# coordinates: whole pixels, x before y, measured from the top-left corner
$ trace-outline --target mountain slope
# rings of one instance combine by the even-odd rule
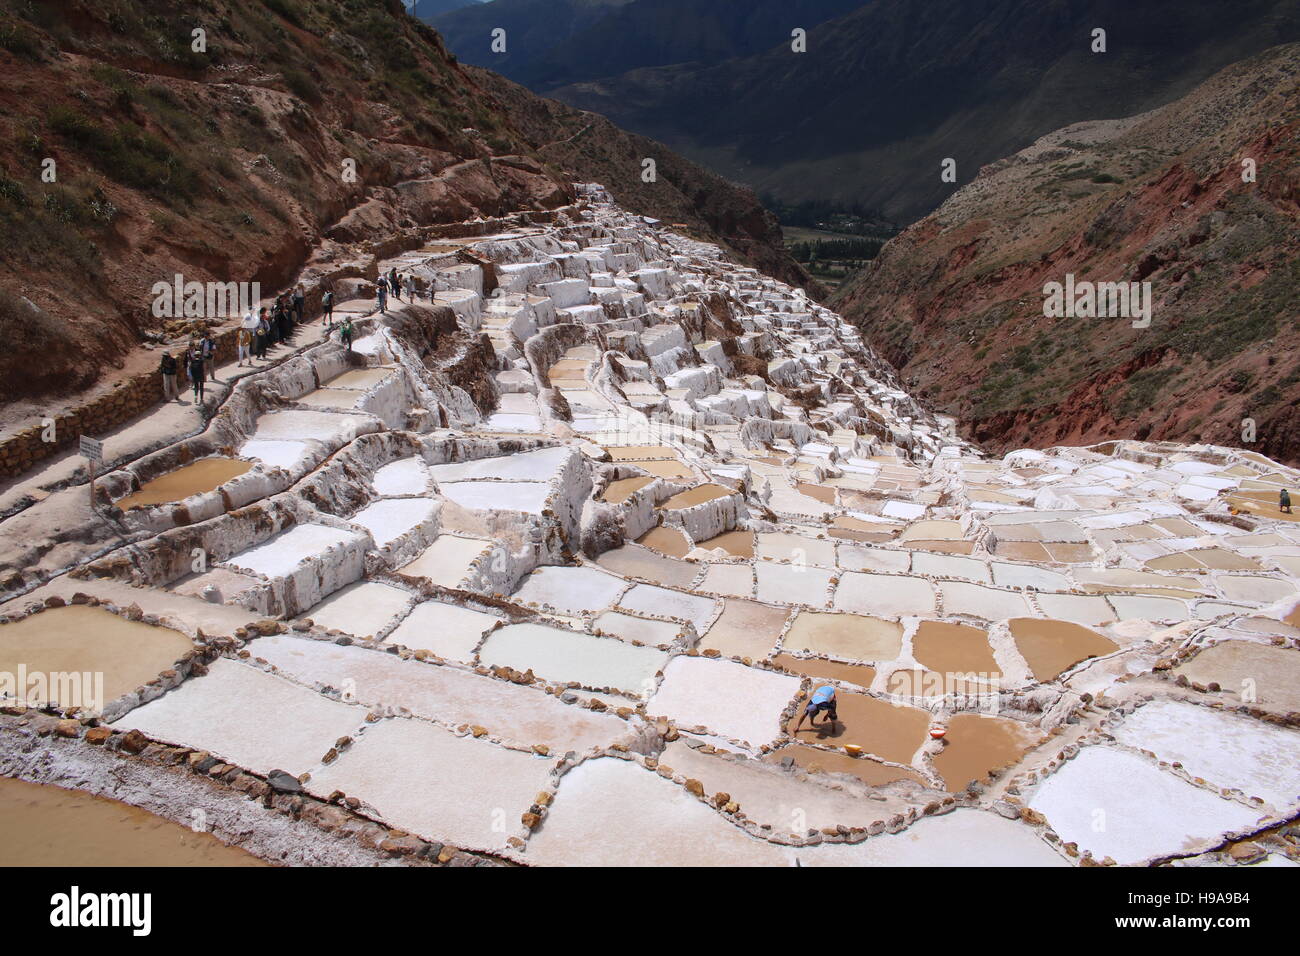
[[[807,53],[791,52],[788,28],[773,33],[768,52],[719,62],[679,63],[570,84],[547,93],[574,105],[602,113],[620,126],[654,138],[729,177],[786,202],[828,200],[880,210],[895,221],[908,222],[933,209],[956,188],[940,179],[941,160],[955,158],[959,183],[968,182],[977,169],[1070,122],[1134,114],[1167,103],[1223,67],[1272,46],[1300,39],[1300,0],[1152,0],[1136,5],[1127,0],[878,0],[810,30]],[[1091,53],[1092,30],[1107,29],[1107,53]]]
[[[1294,426],[1300,405],[1300,346],[1295,336],[1300,309],[1300,44],[1289,44],[1226,69],[1176,103],[1126,120],[1076,124],[1042,138],[1030,148],[989,166],[938,209],[887,244],[878,258],[838,294],[835,304],[932,404],[962,419],[970,435],[994,449],[1090,442],[1104,435],[1242,444],[1242,419],[1256,421],[1256,450],[1284,460],[1300,460],[1300,435]],[[1136,328],[1125,318],[1044,318],[1044,285],[1065,282],[1066,273],[1081,281],[1150,282],[1154,308],[1150,328]],[[1257,182],[1243,182],[1243,159],[1256,162]]]
[[[76,1],[49,6],[2,0],[0,9],[0,130],[14,147],[0,159],[0,218],[9,250],[0,268],[0,401],[33,400],[12,414],[34,413],[49,396],[67,396],[110,374],[158,360],[137,347],[149,336],[178,330],[150,314],[152,284],[182,274],[187,281],[259,281],[268,294],[292,279],[311,256],[343,265],[373,241],[419,243],[421,226],[566,204],[574,178],[597,178],[581,169],[550,166],[531,144],[569,136],[568,126],[549,134],[532,119],[527,135],[492,100],[490,79],[457,64],[435,32],[406,15],[400,1],[213,0],[199,7],[177,0]],[[674,176],[695,193],[717,192],[735,220],[752,218],[767,228],[755,198],[687,163],[675,161]],[[593,145],[588,159],[593,173],[609,167],[638,168],[643,151],[610,136]],[[637,212],[682,220],[705,239],[718,238],[704,215],[643,193]],[[751,238],[756,261],[799,275],[775,236],[760,231]],[[519,115],[550,115],[537,98],[522,90],[512,94]],[[56,182],[42,181],[45,158],[55,161]],[[206,50],[192,48],[195,29],[205,30]]]

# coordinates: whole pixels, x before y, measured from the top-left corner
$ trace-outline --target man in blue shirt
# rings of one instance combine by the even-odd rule
[[[831,685],[823,685],[815,689],[805,709],[794,729],[793,733],[797,735],[806,717],[812,728],[817,728],[816,715],[825,711],[831,726],[837,721],[835,687]]]

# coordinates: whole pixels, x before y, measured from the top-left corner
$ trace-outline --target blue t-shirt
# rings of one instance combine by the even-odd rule
[[[814,704],[820,704],[827,703],[832,700],[835,694],[835,688],[831,685],[825,685],[816,689],[812,696],[811,702]]]

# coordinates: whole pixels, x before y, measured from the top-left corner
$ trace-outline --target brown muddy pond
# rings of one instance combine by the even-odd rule
[[[947,790],[954,793],[964,789],[970,783],[977,780],[983,781],[989,772],[1018,762],[1035,743],[1036,734],[1019,722],[1004,718],[967,713],[955,715],[947,723],[946,746],[933,760],[935,768],[944,779]]]
[[[1016,618],[1008,621],[1008,626],[1021,654],[1029,665],[1035,679],[1040,682],[1052,681],[1064,671],[1085,659],[1111,653],[1119,647],[1113,641],[1083,626],[1068,622],[1029,618]]]
[[[640,545],[670,557],[679,558],[685,557],[692,547],[691,542],[683,532],[675,527],[659,526],[652,529],[635,542]]]
[[[715,648],[725,655],[757,659],[766,657],[772,650],[789,614],[788,609],[770,606],[738,598],[727,598],[722,613],[700,641],[700,648]]]
[[[892,766],[864,757],[853,757],[843,752],[833,752],[800,745],[792,745],[765,755],[762,760],[778,765],[784,756],[792,757],[796,765],[807,772],[843,773],[855,776],[870,786],[881,786],[899,780],[912,780],[924,785],[924,779],[914,771]]]
[[[619,504],[623,503],[635,492],[656,480],[654,476],[637,476],[613,481],[607,487],[602,495],[601,500],[610,503]]]
[[[733,495],[733,490],[717,484],[707,483],[686,490],[670,498],[658,507],[662,510],[679,510]]]
[[[621,576],[640,578],[669,587],[687,589],[698,573],[698,565],[674,559],[636,543],[605,552],[596,559],[599,565]]]
[[[913,639],[913,656],[922,665],[932,671],[947,675],[964,674],[1002,676],[988,642],[987,631],[968,625],[927,620],[920,623]]]
[[[189,828],[124,803],[81,792],[9,778],[0,778],[0,865],[41,867],[168,866],[204,866],[208,867],[261,866],[270,865],[239,848],[228,846],[207,832],[193,833]]]
[[[811,677],[845,681],[855,684],[865,689],[870,687],[876,672],[872,666],[846,663],[818,658],[801,659],[783,652],[772,658],[772,663],[786,671]]]
[[[118,500],[115,505],[124,512],[132,508],[180,501],[190,496],[211,491],[234,478],[244,474],[252,468],[252,462],[222,457],[211,457],[197,461],[144,483],[138,490]]]
[[[836,504],[836,488],[809,483],[798,482],[795,489],[802,494],[825,504],[832,505]]]
[[[834,746],[858,745],[867,753],[891,762],[910,764],[916,752],[926,740],[930,719],[928,712],[909,706],[900,706],[861,694],[838,692],[837,697],[838,720],[831,726],[820,716],[817,728],[810,730],[806,720],[796,739],[811,740]],[[809,695],[802,695],[798,710],[787,726],[787,731],[792,733]]]
[[[750,531],[730,531],[696,544],[699,548],[710,549],[721,548],[731,555],[744,558],[752,558],[754,554],[754,534]]]
[[[877,543],[891,540],[902,528],[875,523],[870,523],[848,516],[840,515],[835,518],[828,529],[830,536],[846,540],[852,540],[867,543]]]
[[[148,682],[195,648],[189,637],[173,629],[134,622],[97,607],[73,605],[46,610],[0,627],[0,672],[16,675],[21,664],[28,674],[102,675],[103,695],[100,706]],[[79,681],[64,685],[47,675],[51,691],[66,685],[70,691],[88,695],[91,689]],[[58,700],[64,706],[89,706],[89,700]]]

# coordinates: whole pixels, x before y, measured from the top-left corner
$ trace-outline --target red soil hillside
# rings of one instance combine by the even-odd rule
[[[961,420],[967,434],[993,449],[1087,443],[1110,436],[1242,445],[1242,419],[1254,419],[1257,451],[1292,462],[1300,460],[1300,320],[1300,44],[1289,44],[1227,68],[1175,103],[1129,119],[1075,124],[1044,137],[1028,149],[984,168],[978,178],[885,246],[881,256],[842,289],[835,302],[929,403]],[[1127,318],[1044,318],[1044,284],[1064,281],[1068,272],[1078,281],[1150,282],[1154,310],[1150,328],[1134,328]],[[1255,161],[1256,181],[1242,182],[1245,159]]]
[[[266,295],[292,280],[307,260],[346,262],[377,241],[418,241],[418,227],[568,203],[573,178],[603,180],[612,171],[639,167],[641,151],[607,136],[577,162],[557,164],[535,145],[565,138],[572,129],[520,128],[487,85],[490,76],[459,66],[434,31],[406,15],[399,0],[67,0],[56,5],[0,0],[0,131],[9,147],[0,158],[0,222],[7,244],[0,270],[0,398],[6,404],[1,427],[153,358],[138,346],[176,328],[150,314],[152,284],[180,273],[194,281],[259,281]],[[733,233],[732,249],[796,278],[800,274],[753,196],[683,162],[674,167],[678,182],[625,200],[635,212],[680,221],[710,241]],[[684,208],[681,195],[701,192],[693,177],[721,195],[720,209]],[[549,116],[537,97],[522,90],[510,93],[513,111]],[[57,181],[42,181],[44,160],[54,159]],[[206,51],[194,51],[194,30],[204,30]],[[343,175],[346,160],[355,160],[355,182]]]

